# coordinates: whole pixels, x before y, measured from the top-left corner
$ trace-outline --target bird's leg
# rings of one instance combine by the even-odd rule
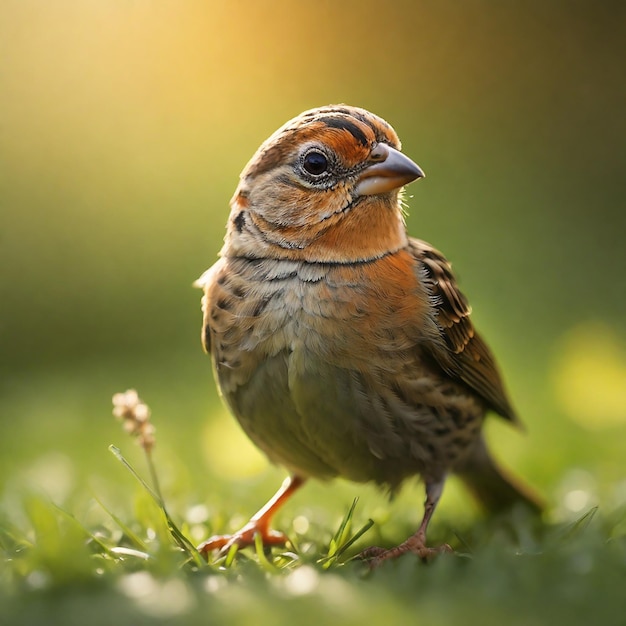
[[[238,531],[231,535],[216,535],[201,544],[197,549],[204,554],[216,550],[226,552],[235,544],[241,547],[254,545],[256,534],[260,535],[264,545],[284,545],[288,540],[287,536],[283,533],[269,528],[270,521],[278,510],[293,494],[299,488],[304,484],[305,479],[295,475],[287,478],[275,494],[256,514],[252,516],[249,522]]]
[[[427,560],[440,552],[453,552],[447,543],[435,548],[426,547],[426,536],[428,525],[443,491],[445,477],[437,481],[426,481],[426,499],[424,507],[424,514],[418,530],[403,543],[393,548],[385,549],[378,547],[370,547],[359,554],[360,558],[367,560],[372,570],[386,560],[396,558],[408,552],[414,553],[423,560]]]

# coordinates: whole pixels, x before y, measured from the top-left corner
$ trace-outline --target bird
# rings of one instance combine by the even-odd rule
[[[425,560],[451,547],[427,545],[427,529],[448,476],[455,473],[490,511],[501,511],[520,503],[537,512],[543,506],[533,491],[499,467],[493,459],[481,430],[486,414],[492,411],[514,425],[520,424],[491,351],[472,325],[469,302],[460,290],[448,260],[433,246],[408,234],[405,219],[404,186],[425,176],[421,168],[402,152],[397,132],[382,118],[362,108],[340,104],[311,108],[287,122],[263,142],[242,172],[233,197],[223,245],[216,263],[195,282],[204,292],[202,342],[211,359],[219,393],[249,438],[272,462],[286,468],[290,475],[271,499],[235,534],[213,536],[198,547],[204,554],[252,545],[259,534],[265,546],[286,544],[287,535],[270,527],[275,512],[310,478],[328,480],[339,477],[360,483],[373,482],[393,495],[409,477],[419,476],[425,487],[424,515],[418,529],[404,542],[392,548],[370,547],[360,555],[374,566],[410,552]]]

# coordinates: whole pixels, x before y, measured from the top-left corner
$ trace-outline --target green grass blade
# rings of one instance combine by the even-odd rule
[[[158,495],[137,472],[121,453],[120,449],[113,445],[110,445],[108,449],[114,455],[135,478],[149,494],[154,500],[161,509],[162,507],[162,502]]]
[[[334,564],[335,564],[341,555],[370,529],[374,524],[373,520],[369,519],[356,533],[351,534],[352,522],[356,506],[358,502],[358,498],[354,498],[351,506],[344,517],[338,529],[329,544],[327,555],[318,561],[326,570]]]
[[[102,551],[108,554],[112,554],[110,548],[100,539],[85,527],[82,523],[77,520],[75,516],[54,503],[51,503],[54,509],[61,514],[68,520],[70,521],[86,535],[89,538],[100,547]]]
[[[169,531],[174,540],[178,545],[190,558],[198,567],[206,567],[206,562],[202,556],[191,542],[185,537],[169,514],[162,499],[137,472],[125,458],[117,446],[109,445],[110,452],[123,464],[153,499],[163,514]]]
[[[107,514],[130,540],[143,552],[147,552],[147,547],[144,541],[126,524],[102,502],[98,496],[92,493],[92,497],[97,503]]]

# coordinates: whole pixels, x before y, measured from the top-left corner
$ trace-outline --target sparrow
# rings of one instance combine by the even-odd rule
[[[490,349],[473,327],[467,298],[461,293],[447,259],[427,242],[408,236],[404,218],[402,192],[404,186],[425,176],[421,168],[403,153],[397,133],[386,121],[362,108],[334,104],[308,110],[283,125],[263,143],[243,170],[234,195],[220,259],[195,283],[204,289],[202,342],[212,361],[219,392],[249,438],[275,463],[285,467],[290,474],[274,497],[235,535],[211,537],[198,548],[204,553],[252,544],[259,533],[265,545],[285,544],[287,537],[269,526],[272,518],[283,503],[310,478],[327,479],[339,477],[358,482],[372,482],[394,493],[409,476],[421,477],[426,493],[423,519],[417,531],[403,543],[390,549],[372,547],[361,554],[375,565],[410,551],[425,560],[449,546],[428,547],[426,532],[448,474],[457,474],[488,509],[499,512],[521,502],[539,511],[539,498],[495,465],[481,432],[486,413],[493,412],[514,424],[519,424]]]

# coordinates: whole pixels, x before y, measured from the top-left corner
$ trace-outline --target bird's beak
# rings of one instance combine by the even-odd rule
[[[367,166],[360,174],[357,181],[356,192],[358,196],[381,194],[401,187],[415,180],[425,176],[421,168],[406,156],[397,150],[384,143],[379,143],[372,151],[370,157],[371,165]]]

